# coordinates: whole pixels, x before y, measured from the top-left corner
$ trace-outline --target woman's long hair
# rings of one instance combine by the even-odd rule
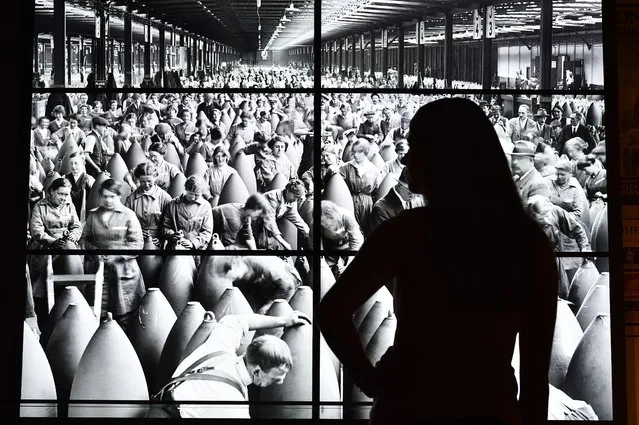
[[[410,122],[410,165],[423,167],[421,171],[409,171],[409,175],[423,178],[428,194],[430,223],[427,223],[434,245],[435,256],[441,257],[439,264],[448,268],[450,273],[456,276],[455,281],[470,293],[490,297],[522,300],[518,282],[513,282],[513,276],[520,276],[518,269],[525,268],[526,257],[534,263],[533,250],[540,247],[539,229],[525,211],[518,191],[514,183],[507,159],[492,125],[478,105],[469,100],[461,98],[438,99],[421,107]]]
[[[523,213],[522,203],[514,183],[507,159],[492,125],[478,105],[469,100],[460,98],[446,98],[431,102],[421,107],[410,122],[411,144],[411,153],[420,154],[419,159],[424,158],[423,175],[434,204],[448,209],[461,208],[471,208],[474,214],[481,214],[487,211],[498,210],[516,214]]]

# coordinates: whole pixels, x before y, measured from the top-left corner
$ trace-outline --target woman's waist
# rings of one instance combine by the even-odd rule
[[[114,250],[137,249],[124,237],[120,238],[116,237],[111,237],[98,238],[97,236],[93,243],[95,249]]]
[[[413,364],[417,358],[422,366],[411,372],[416,378],[413,382],[431,382],[438,385],[446,385],[452,382],[464,382],[467,386],[484,385],[488,382],[495,382],[507,387],[513,384],[515,377],[511,364],[514,348],[514,337],[512,345],[506,341],[502,344],[508,347],[496,348],[494,343],[486,343],[492,337],[486,335],[486,341],[473,340],[467,336],[466,332],[459,333],[452,338],[434,335],[427,337],[430,343],[425,344],[424,337],[429,334],[420,332],[421,338],[411,334],[408,338],[403,338],[399,328],[393,346],[387,357],[388,361],[384,373],[392,377],[398,376],[405,369],[407,364]]]
[[[475,355],[472,350],[467,350],[463,356],[451,356],[448,349],[441,350],[431,346],[431,350],[441,352],[436,356],[425,356],[417,351],[411,356],[396,356],[384,366],[378,366],[381,370],[383,388],[392,389],[388,394],[382,392],[381,398],[402,401],[420,406],[427,402],[439,408],[448,404],[465,400],[477,407],[498,406],[516,402],[518,389],[514,371],[508,360],[499,366],[482,362],[472,362]]]
[[[391,423],[404,422],[426,423],[446,425],[459,425],[463,424],[482,425],[518,425],[522,423],[521,412],[518,401],[514,399],[488,401],[483,395],[479,397],[460,393],[445,398],[431,388],[431,392],[424,394],[418,394],[412,398],[402,398],[401,392],[391,398],[381,397],[375,399],[370,416],[372,425]]]
[[[69,226],[61,222],[59,226],[47,226],[46,233],[53,237],[57,238],[68,237],[71,233],[75,233],[80,234],[80,228],[74,229],[69,229]]]

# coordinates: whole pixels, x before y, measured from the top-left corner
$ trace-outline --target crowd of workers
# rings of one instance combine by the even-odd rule
[[[534,112],[527,103],[533,103],[528,98],[517,107],[515,116],[504,116],[505,103],[498,97],[487,99],[470,96],[484,111],[496,131],[525,204],[546,228],[558,251],[590,251],[589,238],[595,217],[590,217],[590,206],[605,199],[607,194],[605,128],[597,117],[603,112],[603,101],[581,98],[554,96],[550,112],[540,106]],[[424,205],[428,201],[409,192],[403,173],[402,159],[409,152],[408,133],[410,121],[419,107],[442,96],[395,94],[357,94],[333,93],[322,97],[321,175],[325,182],[334,174],[340,174],[348,187],[352,200],[352,210],[323,200],[322,207],[323,248],[357,250],[366,236],[383,220],[398,214],[402,210]],[[337,276],[349,259],[334,260],[333,269]],[[463,125],[464,117],[456,117],[456,121]],[[441,158],[450,161],[454,170],[454,158]],[[477,181],[477,190],[482,190],[481,183]],[[587,115],[593,123],[586,122]]]

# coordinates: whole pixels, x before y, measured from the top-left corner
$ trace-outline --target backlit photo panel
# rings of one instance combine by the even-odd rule
[[[611,332],[610,313],[610,272],[600,272],[590,257],[570,257],[581,264],[571,279],[566,294],[558,293],[556,320],[548,378],[550,386],[548,420],[612,420]],[[353,382],[347,370],[341,366],[328,347],[320,349],[321,363],[326,370],[321,376],[321,418],[368,419],[372,402]],[[393,296],[388,285],[384,285],[356,311],[352,318],[362,345],[370,361],[375,365],[393,344],[397,323],[393,305]],[[321,270],[323,287],[331,288],[336,279],[328,266],[331,257],[323,257]],[[518,383],[520,366],[519,343],[517,338],[512,363],[514,373]],[[331,363],[337,375],[337,390],[332,372]],[[333,402],[337,393],[340,397],[341,404]]]
[[[185,89],[192,88],[245,88],[249,89],[292,88],[313,88],[313,33],[314,5],[313,1],[300,1],[291,3],[252,3],[249,10],[243,2],[230,1],[227,6],[201,3],[176,8],[166,4],[167,10],[141,8],[127,11],[122,5],[103,7],[98,3],[82,4],[67,1],[61,3],[50,0],[37,0],[35,10],[32,67],[32,88],[39,89],[55,87],[116,89],[129,87],[142,88],[156,87]],[[209,30],[196,34],[193,25],[206,25]],[[156,13],[163,15],[162,21],[154,19]],[[228,30],[233,25],[234,35],[229,35]],[[63,20],[63,26],[57,26],[59,18]]]
[[[603,97],[596,95],[581,95],[527,96],[466,94],[461,96],[471,99],[481,107],[493,126],[511,169],[512,175],[525,207],[543,221],[538,213],[543,203],[554,224],[547,229],[558,252],[607,252],[607,179],[605,105]],[[322,96],[322,132],[320,157],[322,180],[322,240],[324,249],[358,250],[362,242],[382,221],[398,214],[405,209],[428,205],[428,200],[408,189],[401,160],[410,148],[406,139],[413,115],[424,104],[449,95],[416,95],[405,93],[327,93]],[[607,258],[601,257],[600,266],[607,270]],[[547,198],[545,204],[537,197],[529,199],[534,194]],[[532,181],[542,189],[531,191]],[[356,163],[364,172],[354,172]]]
[[[24,327],[21,417],[174,417],[178,404],[181,417],[268,418],[311,418],[312,384],[312,325],[306,322],[290,327],[251,328],[243,315],[257,314],[272,317],[289,317],[295,309],[312,320],[312,269],[307,257],[233,256],[201,256],[180,255],[155,258],[160,280],[156,285],[145,279],[149,274],[149,256],[104,256],[96,258],[97,268],[89,271],[81,267],[93,257],[87,253],[84,257],[71,255],[29,255],[26,266],[27,298]],[[264,378],[253,378],[254,364],[239,363],[252,341],[266,340],[291,361],[279,386]],[[225,381],[212,379],[213,384],[181,383],[175,379],[195,369],[204,372],[212,365],[227,372]],[[194,362],[207,355],[207,362],[198,365]]]
[[[53,235],[51,227],[67,226],[67,249],[176,249],[183,247],[198,249],[311,249],[311,240],[313,145],[313,94],[201,93],[114,93],[103,95],[80,93],[33,94],[29,170],[30,175],[29,200],[31,227],[31,249],[50,248],[54,241],[63,237],[64,229]],[[121,219],[119,237],[110,237],[95,216],[107,201],[100,189],[109,178],[120,183],[107,191],[118,195],[117,209],[126,208],[121,215],[135,215],[135,220]],[[201,178],[197,192],[202,192],[195,207],[189,207],[182,201],[187,191],[187,179]],[[51,217],[43,202],[72,204],[60,218]],[[243,231],[241,218],[248,208],[262,211],[251,224],[252,232]],[[186,209],[192,220],[187,222],[178,218]],[[51,185],[62,176],[68,183],[55,182],[52,196]],[[195,182],[189,182],[189,190],[193,190]],[[146,199],[153,196],[151,206]]]

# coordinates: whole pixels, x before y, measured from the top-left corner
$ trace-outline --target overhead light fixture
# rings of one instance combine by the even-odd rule
[[[295,8],[293,3],[292,0],[290,6],[285,9],[287,11],[293,12],[297,12],[301,10],[296,8]]]

